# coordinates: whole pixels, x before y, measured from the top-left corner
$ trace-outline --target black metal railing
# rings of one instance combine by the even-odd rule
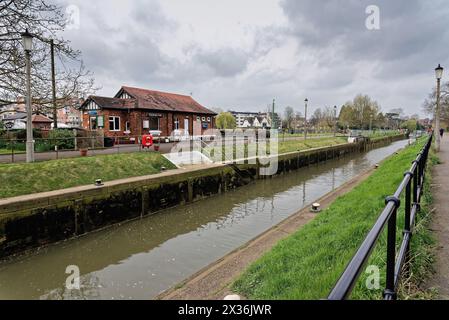
[[[430,136],[425,145],[417,157],[412,163],[410,170],[404,174],[404,178],[396,191],[394,195],[386,198],[386,205],[382,213],[358,250],[348,265],[328,297],[329,300],[341,300],[348,299],[385,226],[387,225],[387,250],[386,273],[386,284],[384,292],[384,300],[393,300],[397,298],[397,291],[402,272],[408,272],[409,262],[410,243],[414,228],[416,215],[420,210],[420,204],[425,178],[425,171],[427,163],[429,151],[432,143],[432,136]],[[404,204],[405,217],[402,243],[396,256],[397,211],[401,205],[401,197],[405,189],[405,206]]]

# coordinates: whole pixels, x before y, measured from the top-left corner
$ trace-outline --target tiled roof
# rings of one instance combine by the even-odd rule
[[[39,114],[32,116],[32,122],[35,123],[52,123],[53,121],[49,118],[43,115]]]
[[[102,108],[109,109],[130,109],[135,108],[135,104],[136,100],[132,99],[123,99],[106,97],[96,96],[89,96],[87,100],[86,101],[90,100],[89,99],[93,100],[96,104]]]
[[[215,115],[216,113],[204,107],[197,102],[190,96],[183,95],[150,90],[123,86],[118,94],[124,91],[137,100],[137,108],[142,109],[183,112]]]
[[[4,118],[3,120],[7,121],[22,119],[26,118],[27,114],[23,112],[17,112],[17,113],[10,115]]]

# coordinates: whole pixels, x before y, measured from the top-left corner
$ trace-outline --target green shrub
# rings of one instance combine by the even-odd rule
[[[49,136],[48,138],[51,143],[53,147],[54,150],[54,146],[57,145],[59,150],[74,149],[74,134],[72,130],[58,129],[49,132]]]

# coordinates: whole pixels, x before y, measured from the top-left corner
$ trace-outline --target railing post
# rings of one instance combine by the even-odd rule
[[[419,171],[418,166],[419,168],[419,162],[416,160],[415,160],[411,163],[415,164],[416,162],[416,166],[413,175],[413,201],[418,207],[418,179]]]
[[[396,300],[397,296],[395,290],[395,273],[396,251],[396,226],[397,210],[400,205],[400,201],[398,197],[393,196],[386,198],[386,205],[390,202],[394,202],[394,208],[392,213],[388,221],[387,246],[387,255],[386,278],[386,287],[384,292],[384,296],[385,300]]]
[[[405,201],[405,205],[404,209],[405,213],[405,218],[403,235],[406,236],[404,235],[408,234],[410,239],[412,235],[411,214],[411,194],[412,190],[411,189],[412,183],[414,176],[413,172],[407,172],[403,175],[408,177],[409,175],[410,179],[406,186]],[[409,241],[406,248],[405,262],[404,271],[407,276],[409,273],[410,251],[410,241]]]

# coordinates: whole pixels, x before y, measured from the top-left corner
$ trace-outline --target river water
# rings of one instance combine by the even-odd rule
[[[388,146],[315,165],[268,180],[261,180],[232,192],[216,196],[188,205],[166,210],[162,213],[108,228],[79,238],[37,249],[33,253],[0,262],[0,299],[150,299],[242,245],[367,169],[406,145],[408,141],[399,141]],[[80,271],[80,290],[68,290],[65,285],[68,275],[65,268],[70,265],[76,265]]]

